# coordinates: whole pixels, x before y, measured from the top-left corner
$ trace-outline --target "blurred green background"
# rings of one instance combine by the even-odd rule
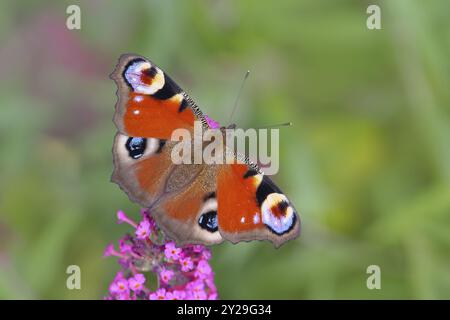
[[[112,168],[111,146],[115,128],[112,122],[116,87],[108,77],[121,53],[132,52],[148,56],[176,80],[198,103],[206,113],[221,122],[227,122],[245,70],[252,70],[234,120],[242,128],[291,121],[294,125],[281,131],[280,172],[274,179],[295,203],[303,222],[302,236],[276,250],[267,242],[215,245],[212,261],[220,296],[225,299],[257,298],[334,299],[450,298],[450,19],[450,4],[447,0],[337,1],[308,0],[266,1],[8,1],[0,1],[0,298],[100,299],[107,293],[107,287],[119,267],[114,258],[101,258],[105,246],[131,230],[125,225],[116,225],[115,211],[121,209],[137,219],[139,210],[110,179]],[[66,290],[66,266],[73,264],[81,266],[82,290]],[[381,6],[382,30],[366,29],[367,5],[376,4]],[[81,9],[81,30],[66,29],[66,7],[77,3]],[[381,268],[381,290],[366,289],[366,268],[373,263]]]

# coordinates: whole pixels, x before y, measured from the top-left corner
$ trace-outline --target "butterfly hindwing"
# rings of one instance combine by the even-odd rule
[[[116,183],[127,193],[131,200],[150,209],[158,224],[168,235],[179,243],[200,243],[209,244],[220,243],[223,239],[218,231],[217,220],[217,203],[215,195],[216,185],[216,167],[203,165],[173,164],[170,157],[172,149],[176,142],[154,138],[140,138],[126,136],[118,132],[115,138],[113,150],[114,164],[114,171],[111,180]]]
[[[170,147],[172,142],[155,138],[130,137],[118,132],[115,137],[113,147],[113,153],[114,169],[112,177],[112,181],[118,184],[128,195],[132,201],[137,202],[143,206],[148,207],[156,201],[170,172],[172,165],[170,158]]]
[[[178,190],[167,195],[163,201],[151,209],[160,227],[173,239],[180,244],[216,244],[222,242],[223,239],[219,231],[217,216],[216,181],[216,167],[203,165],[179,165],[176,170],[172,174],[171,179],[175,182],[179,179],[176,177],[182,175],[186,184]],[[186,179],[187,174],[190,179]]]

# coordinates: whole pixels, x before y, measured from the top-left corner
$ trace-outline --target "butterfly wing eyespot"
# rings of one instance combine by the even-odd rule
[[[200,227],[208,231],[213,233],[218,231],[217,215],[217,211],[209,211],[207,212],[202,214],[198,220],[198,223]]]
[[[215,192],[211,192],[204,196],[203,204],[198,217],[198,223],[199,227],[211,233],[218,233],[217,209],[217,201]]]
[[[270,231],[280,236],[289,232],[295,225],[296,219],[296,215],[293,207],[289,204],[289,200],[287,198],[284,194],[274,192],[268,195],[262,204],[261,210],[262,216],[262,222],[268,227]]]
[[[139,159],[144,154],[146,147],[147,143],[147,139],[146,138],[134,137],[129,137],[126,142],[125,146],[128,151],[129,156],[134,159]]]
[[[161,89],[162,89],[165,83],[165,77],[163,72],[157,67],[150,64],[151,63],[140,58],[135,58],[137,59],[130,60],[124,68],[123,77],[126,82],[133,92],[140,94],[154,95],[156,93]]]

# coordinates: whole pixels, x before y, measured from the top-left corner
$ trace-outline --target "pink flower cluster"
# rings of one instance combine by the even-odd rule
[[[107,246],[104,256],[118,256],[121,269],[116,275],[109,288],[109,295],[105,299],[118,300],[198,300],[217,299],[218,295],[214,280],[214,274],[208,261],[211,257],[211,251],[202,245],[188,245],[178,248],[173,241],[168,241],[163,233],[157,226],[147,209],[141,210],[142,220],[137,224],[120,210],[117,214],[119,223],[127,223],[135,229],[134,235],[127,234],[119,242],[118,250],[115,249],[113,243]],[[150,279],[153,272],[156,284],[151,286]],[[149,289],[156,286],[156,290]]]

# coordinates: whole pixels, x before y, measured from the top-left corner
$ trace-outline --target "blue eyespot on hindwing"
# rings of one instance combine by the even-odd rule
[[[136,137],[129,137],[126,142],[125,146],[127,150],[130,157],[134,159],[139,159],[144,154],[147,144],[147,140],[146,138]]]
[[[216,232],[218,229],[217,212],[215,211],[210,211],[203,214],[199,217],[198,223],[200,227],[210,232]]]

